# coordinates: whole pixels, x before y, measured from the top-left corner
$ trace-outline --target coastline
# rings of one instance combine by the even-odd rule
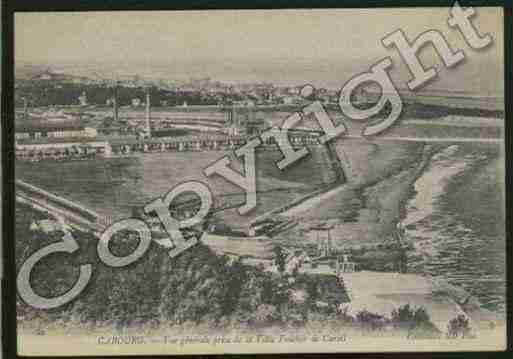
[[[383,238],[395,229],[395,223],[406,219],[409,202],[416,196],[415,183],[426,173],[434,157],[451,145],[426,144],[423,148],[421,158],[417,165],[403,170],[384,179],[372,185],[362,186],[361,191],[365,203],[364,207],[378,213],[376,221],[369,226],[369,230],[374,230],[377,237]],[[425,272],[411,271],[410,267],[408,272],[418,276],[419,280],[432,282],[432,295],[451,302],[481,327],[491,322],[504,322],[504,316],[499,312],[486,309],[476,296],[472,295],[461,286],[450,283],[448,279],[438,275],[431,275]],[[362,249],[369,252],[364,256],[352,255],[353,261],[364,261],[367,265],[371,263],[366,270],[382,272],[393,272],[397,270],[395,265],[386,265],[387,261],[399,260],[400,256],[399,243],[384,239],[383,243],[377,243],[373,245],[346,244],[346,248],[357,252]],[[407,244],[413,246],[410,250],[415,246],[415,239],[410,239]]]

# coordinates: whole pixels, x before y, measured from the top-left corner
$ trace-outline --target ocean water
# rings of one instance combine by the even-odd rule
[[[479,299],[483,306],[493,310],[503,311],[505,300],[505,215],[504,192],[504,157],[499,146],[472,143],[464,145],[452,145],[445,148],[432,157],[429,165],[414,184],[414,194],[407,206],[407,215],[403,222],[406,227],[408,237],[414,241],[415,250],[409,255],[409,270],[443,277],[453,284],[460,286]]]

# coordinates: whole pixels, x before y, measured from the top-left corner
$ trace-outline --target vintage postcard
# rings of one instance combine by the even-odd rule
[[[506,344],[506,303],[503,8],[497,7],[466,7],[456,2],[452,7],[424,8],[99,12],[24,12],[15,14],[15,156],[16,220],[15,229],[18,354],[30,356],[240,353],[474,351],[504,351]]]

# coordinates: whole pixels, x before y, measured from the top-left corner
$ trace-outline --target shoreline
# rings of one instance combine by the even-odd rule
[[[414,270],[410,273],[418,273],[431,279],[436,285],[437,291],[445,292],[450,298],[456,302],[467,315],[475,320],[477,318],[494,318],[494,320],[503,320],[504,314],[500,309],[495,310],[487,309],[475,294],[472,294],[460,284],[453,284],[450,279],[442,275],[431,274],[425,271],[418,272]],[[443,151],[439,149],[431,152],[423,166],[419,170],[416,177],[412,182],[412,187],[409,195],[407,199],[401,203],[402,214],[400,218],[401,222],[407,218],[407,210],[409,202],[414,199],[417,194],[414,187],[415,183],[425,174],[433,160],[432,158]],[[446,183],[449,187],[458,176],[467,176],[466,171],[476,171],[476,168],[484,167],[487,164],[479,163],[472,163],[466,168],[449,176]],[[422,254],[414,246],[409,255],[417,256]],[[410,239],[409,241],[414,245],[419,239]],[[441,196],[447,195],[444,191]],[[412,259],[408,258],[409,265]],[[408,235],[408,230],[405,231]]]
[[[420,163],[413,168],[406,168],[401,171],[370,185],[362,186],[360,190],[364,199],[368,206],[372,207],[373,203],[394,207],[393,203],[397,203],[398,209],[396,213],[391,214],[388,210],[385,215],[381,212],[379,218],[379,224],[373,224],[377,227],[382,227],[376,231],[383,233],[390,233],[386,230],[387,224],[387,219],[382,216],[388,217],[388,223],[405,220],[406,216],[407,206],[409,202],[416,194],[414,186],[416,182],[420,179],[429,167],[432,162],[432,157],[450,145],[425,144],[422,153]],[[472,295],[460,286],[452,284],[445,278],[439,275],[431,275],[426,272],[413,271],[408,273],[418,275],[424,278],[429,278],[435,285],[437,294],[445,293],[445,297],[452,299],[468,316],[480,322],[480,318],[492,318],[495,320],[502,317],[501,311],[493,311],[485,308],[476,296]],[[382,255],[383,251],[394,252],[393,245],[391,250],[386,248],[379,248],[380,242],[373,245],[366,244],[364,245],[356,244],[347,246],[347,248],[358,249],[363,248],[368,251],[376,250],[376,255]],[[394,187],[395,194],[380,189],[390,187]],[[415,240],[411,238],[408,243],[414,244]],[[377,258],[370,255],[365,259]],[[394,272],[389,270],[379,272]]]

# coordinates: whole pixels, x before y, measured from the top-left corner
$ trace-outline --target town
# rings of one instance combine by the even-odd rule
[[[20,55],[16,62],[14,130],[15,148],[17,314],[20,331],[29,337],[49,334],[57,324],[70,329],[98,331],[105,339],[147,331],[175,338],[201,338],[215,331],[220,349],[239,328],[262,345],[301,343],[305,337],[328,345],[351,345],[355,334],[431,339],[475,337],[503,326],[504,286],[502,267],[504,235],[501,214],[503,186],[504,96],[492,76],[469,82],[470,74],[489,65],[485,55],[498,50],[488,40],[500,41],[500,31],[487,24],[468,29],[473,12],[455,5],[450,11],[439,11],[440,25],[397,30],[396,21],[379,30],[354,26],[344,49],[333,46],[331,26],[342,27],[338,18],[312,18],[319,29],[332,22],[322,37],[306,32],[300,44],[295,41],[305,26],[286,34],[287,40],[258,35],[271,29],[266,26],[248,32],[246,24],[237,33],[209,32],[198,44],[183,37],[190,22],[181,23],[179,32],[170,30],[186,17],[170,13],[160,19],[167,26],[154,27],[156,15],[143,21],[149,28],[137,28],[137,42],[125,32],[86,41],[88,51],[65,38],[58,48],[40,39],[50,50],[41,55],[28,44],[34,34],[18,29]],[[86,27],[67,27],[75,39],[89,37]],[[454,70],[461,57],[486,46],[485,50]],[[237,49],[246,37],[254,39],[246,54]],[[419,58],[422,47],[432,56]],[[352,59],[348,50],[363,53]],[[439,72],[444,75],[424,87]],[[365,60],[383,56],[379,63]],[[36,25],[27,19],[25,29]]]
[[[19,108],[16,113],[15,130],[17,158],[29,161],[89,158],[99,155],[122,155],[130,152],[218,150],[239,147],[248,137],[259,134],[271,127],[266,118],[266,111],[286,111],[310,102],[299,94],[300,87],[275,87],[269,84],[250,84],[242,86],[228,86],[208,79],[194,80],[182,87],[164,88],[153,85],[139,88],[133,84],[137,81],[117,81],[112,87],[97,81],[60,75],[47,71],[30,79],[17,81],[16,97]],[[322,89],[316,92],[317,98],[328,104],[337,104],[336,92]],[[297,141],[315,143],[315,133],[297,133]]]

